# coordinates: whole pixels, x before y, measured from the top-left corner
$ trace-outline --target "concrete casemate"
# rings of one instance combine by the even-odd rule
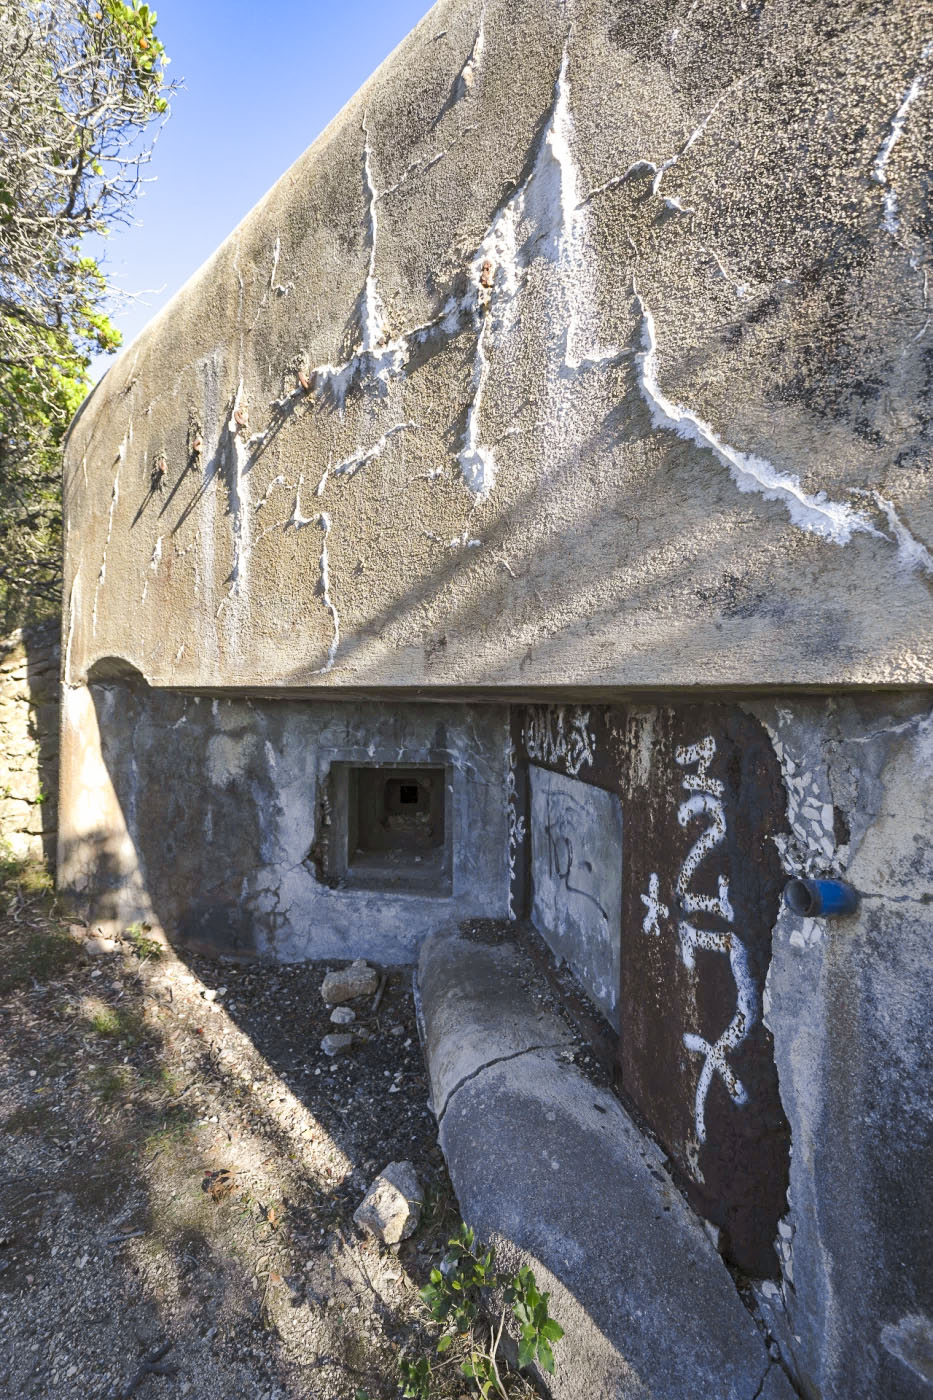
[[[109,371],[78,414],[67,445],[65,674],[71,686],[119,660],[158,686],[263,690],[443,687],[577,688],[925,684],[931,680],[931,531],[925,156],[933,139],[933,109],[926,92],[930,3],[695,6],[593,0],[442,0]]]
[[[587,1394],[779,1397],[789,1383],[810,1400],[925,1400],[933,1383],[930,1201],[921,1169],[930,1156],[933,659],[928,156],[933,143],[933,3],[442,0],[109,371],[77,415],[66,448],[59,881],[91,920],[152,923],[179,944],[235,957],[419,959],[440,1134],[466,1218],[536,1260],[588,1355]],[[657,1148],[566,1062],[562,1030],[533,1003],[519,956],[451,934],[463,921],[530,918],[606,1022],[617,1085],[661,1145]],[[781,903],[790,877],[845,880],[860,898],[847,918],[804,918]],[[761,1333],[738,1298],[727,1263],[760,1316]],[[17,771],[16,808],[40,788]]]

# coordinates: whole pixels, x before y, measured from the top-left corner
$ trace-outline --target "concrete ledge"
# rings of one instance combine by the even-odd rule
[[[428,1058],[433,1112],[442,1121],[450,1098],[458,1088],[488,1066],[537,1049],[569,1047],[573,1040],[565,1024],[535,997],[536,975],[529,959],[518,956],[514,943],[481,944],[462,938],[454,927],[437,932],[427,943],[434,952],[421,955],[418,974]]]
[[[552,1312],[565,1328],[550,1389],[557,1400],[788,1400],[794,1393],[782,1372],[771,1363],[761,1336],[705,1232],[665,1173],[662,1153],[638,1132],[612,1093],[594,1087],[561,1053],[570,1039],[558,1020],[537,1003],[531,962],[514,945],[487,946],[444,931],[425,943],[419,966],[426,1049],[441,1143],[464,1218],[496,1246],[499,1258],[530,1263],[541,1286],[552,1292]]]

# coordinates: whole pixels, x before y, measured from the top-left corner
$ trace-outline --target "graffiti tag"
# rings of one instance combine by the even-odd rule
[[[696,949],[703,948],[728,957],[737,992],[736,1011],[727,1027],[714,1043],[688,1031],[682,1041],[689,1051],[704,1056],[695,1097],[695,1125],[698,1143],[706,1142],[705,1104],[714,1075],[719,1077],[734,1103],[740,1106],[748,1102],[748,1093],[725,1057],[745,1040],[758,1017],[757,991],[749,968],[747,950],[733,929],[718,931],[700,928],[681,918],[677,927],[682,962],[689,971],[694,970]],[[734,924],[734,912],[729,897],[729,880],[724,874],[717,877],[718,895],[692,893],[689,887],[698,866],[726,839],[727,827],[723,801],[724,783],[708,773],[716,752],[715,740],[709,735],[696,744],[675,749],[675,762],[686,770],[681,784],[689,795],[678,807],[678,823],[685,828],[702,817],[707,824],[685,857],[675,884],[676,903],[682,915],[712,914],[728,924]],[[669,907],[661,901],[658,874],[650,874],[648,893],[639,896],[647,911],[642,927],[646,935],[661,936],[661,921],[669,917]]]
[[[590,714],[577,706],[529,707],[524,731],[526,752],[531,759],[543,763],[562,765],[569,776],[577,776],[585,765],[593,766],[596,741],[588,729]]]

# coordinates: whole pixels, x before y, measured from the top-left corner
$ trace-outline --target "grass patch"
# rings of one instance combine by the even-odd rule
[[[104,1006],[92,1013],[88,1020],[89,1027],[98,1034],[108,1036],[115,1036],[120,1033],[121,1025],[120,1017],[114,1009],[107,1006]]]
[[[0,846],[0,888],[14,887],[28,895],[54,895],[54,879],[45,864],[39,861],[16,858],[8,846],[4,842]]]
[[[186,1144],[191,1140],[196,1124],[196,1116],[192,1111],[185,1108],[177,1107],[169,1110],[158,1127],[145,1137],[142,1144],[142,1154],[147,1156]]]
[[[129,1008],[119,1009],[95,998],[89,1005],[85,1017],[85,1023],[89,1031],[100,1036],[124,1042],[128,1045],[137,1045],[145,1038],[146,1030],[145,1023],[141,1015]]]
[[[0,844],[0,996],[37,983],[45,983],[71,968],[80,956],[82,947],[56,921],[53,913],[55,894],[52,876],[43,864],[13,858],[7,846]]]

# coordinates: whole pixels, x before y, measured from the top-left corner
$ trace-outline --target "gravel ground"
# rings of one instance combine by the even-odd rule
[[[319,987],[331,965],[235,966],[177,954],[132,931],[110,948],[60,917],[44,876],[6,870],[0,918],[0,1397],[111,1400],[134,1393],[144,1400],[287,1400],[383,1400],[399,1396],[398,1357],[432,1356],[432,1397],[465,1395],[454,1347],[442,1364],[433,1359],[437,1333],[417,1295],[459,1220],[438,1144],[414,1017],[410,969],[387,969],[378,1011],[371,996],[353,1002],[361,1038],[347,1054],[332,1060],[319,1049],[323,1034],[347,1029],[331,1024]],[[426,1195],[422,1223],[413,1238],[389,1249],[359,1231],[351,1217],[371,1180],[387,1163],[404,1159],[413,1162]],[[509,1394],[532,1395],[527,1379],[511,1376]]]

